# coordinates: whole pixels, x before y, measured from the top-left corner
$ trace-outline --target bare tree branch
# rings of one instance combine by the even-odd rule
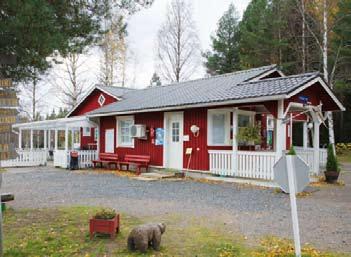
[[[156,56],[157,60],[157,68],[164,79],[171,82],[177,82],[188,79],[197,69],[200,58],[200,50],[199,39],[196,32],[192,18],[191,7],[182,0],[173,0],[169,6],[165,21],[158,32],[157,43],[157,52]]]

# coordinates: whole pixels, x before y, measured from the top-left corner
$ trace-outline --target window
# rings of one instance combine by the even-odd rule
[[[99,133],[99,129],[97,128],[95,128],[94,135],[94,141],[98,142],[96,141],[98,141]]]
[[[179,122],[173,122],[172,125],[172,142],[179,142],[180,128]]]
[[[239,128],[244,127],[249,127],[250,125],[250,117],[249,115],[245,115],[239,114],[238,117],[238,126]]]
[[[98,102],[101,107],[103,104],[104,104],[106,99],[105,98],[103,94],[101,94],[98,99]]]
[[[124,116],[120,117],[117,117],[117,125],[118,129],[117,132],[118,146],[123,147],[134,147],[134,140],[131,135],[131,127],[134,123],[134,119],[133,116]]]
[[[217,110],[209,110],[208,113],[208,145],[229,145],[230,143],[230,110],[226,110],[221,109]]]
[[[91,136],[91,128],[89,127],[84,127],[83,130],[83,136]]]

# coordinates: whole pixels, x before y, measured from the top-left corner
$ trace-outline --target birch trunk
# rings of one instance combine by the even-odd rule
[[[302,72],[305,73],[306,71],[306,56],[305,35],[305,16],[305,7],[304,0],[301,0],[302,18],[303,19],[302,24]]]
[[[323,69],[324,79],[328,84],[332,89],[333,87],[329,80],[328,69],[328,35],[327,4],[327,0],[324,0],[323,3],[323,48],[322,52],[323,60]],[[335,146],[334,125],[332,112],[328,111],[327,114],[328,124],[329,140],[329,144],[331,144],[333,148],[334,153],[335,155]]]

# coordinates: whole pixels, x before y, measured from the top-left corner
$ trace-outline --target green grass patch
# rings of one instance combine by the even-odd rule
[[[264,239],[259,247],[247,247],[242,236],[225,233],[222,225],[214,223],[210,224],[201,219],[192,219],[186,220],[176,215],[169,215],[162,217],[162,221],[166,222],[167,226],[166,231],[162,238],[161,252],[150,251],[143,255],[137,252],[131,253],[126,249],[126,241],[129,231],[135,226],[148,220],[142,220],[123,214],[121,216],[121,231],[114,240],[104,237],[97,237],[92,240],[89,239],[88,221],[98,209],[90,207],[68,207],[70,208],[23,210],[7,210],[4,215],[4,234],[5,240],[4,244],[5,252],[4,256],[18,257],[45,256],[61,257],[66,256],[155,256],[194,256],[243,257],[247,256],[268,257],[283,257],[294,256],[292,244],[290,241],[278,239],[273,237]],[[343,255],[321,253],[309,246],[305,246],[303,257],[338,257]]]
[[[341,153],[343,154],[339,154],[338,153],[337,158],[340,163],[351,163],[351,151],[347,151],[345,152]]]

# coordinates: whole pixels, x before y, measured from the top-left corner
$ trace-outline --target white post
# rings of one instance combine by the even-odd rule
[[[44,147],[42,148],[47,149],[47,130],[43,130],[44,136]]]
[[[48,132],[48,143],[47,147],[50,151],[51,145],[51,129],[49,129]]]
[[[74,129],[72,129],[71,132],[71,148],[73,151],[74,147]]]
[[[30,148],[32,151],[33,147],[33,129],[31,129],[30,132]]]
[[[68,127],[66,127],[65,130],[65,150],[67,153],[68,149]]]
[[[293,163],[293,157],[292,155],[288,155],[286,156],[287,166],[288,179],[289,187],[289,192],[291,208],[292,221],[294,238],[295,250],[295,254],[297,257],[301,257],[301,249],[300,238],[299,227],[297,210],[296,197],[296,189],[295,191],[296,184]]]
[[[307,122],[303,122],[303,148],[306,149],[308,148],[308,129]]]
[[[233,121],[232,140],[232,175],[235,175],[238,171],[238,145],[237,140],[238,122],[238,109],[236,106],[233,110]]]
[[[278,100],[278,106],[276,124],[275,143],[276,154],[277,156],[277,160],[283,155],[283,151],[286,150],[286,124],[283,123],[284,115],[284,100]]]
[[[22,130],[23,129],[19,128],[18,141],[18,148],[21,149],[22,149]]]
[[[58,131],[59,130],[55,129],[54,140],[54,149],[57,150],[58,148]]]
[[[314,161],[313,166],[313,171],[317,176],[319,173],[319,149],[320,135],[319,130],[320,126],[320,122],[318,121],[314,121],[313,126],[314,124],[313,146],[314,152],[313,157]]]
[[[100,152],[100,118],[98,118],[98,127],[94,128],[98,130],[97,145],[97,151],[98,155]]]

